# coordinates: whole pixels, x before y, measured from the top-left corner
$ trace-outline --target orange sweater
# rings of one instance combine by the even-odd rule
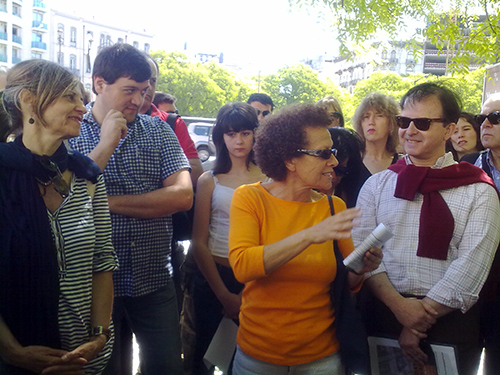
[[[330,207],[326,196],[318,201],[308,203],[282,200],[271,196],[260,183],[238,187],[234,194],[230,211],[229,260],[238,281],[245,283],[240,314],[240,324],[237,341],[242,350],[250,356],[269,363],[288,366],[306,363],[328,356],[337,351],[339,346],[332,327],[334,316],[329,290],[336,273],[336,264],[332,242],[311,245],[300,254],[277,270],[266,276],[263,263],[263,245],[274,243],[322,221],[330,215]],[[339,241],[339,246],[345,258],[353,249],[352,238]],[[345,211],[346,205],[339,198],[333,197],[335,212]]]

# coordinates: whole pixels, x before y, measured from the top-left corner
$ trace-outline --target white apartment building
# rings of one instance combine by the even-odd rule
[[[50,39],[51,48],[49,59],[58,63],[72,70],[76,75],[80,77],[87,90],[91,91],[91,73],[94,59],[99,51],[104,47],[117,43],[127,43],[149,54],[154,35],[143,32],[115,27],[73,15],[61,13],[55,10],[51,10]]]
[[[35,58],[40,58],[57,62],[73,71],[76,75],[80,77],[86,88],[90,90],[91,84],[91,70],[96,54],[104,47],[119,42],[128,43],[145,52],[149,52],[153,39],[153,35],[148,33],[135,30],[120,28],[73,15],[65,14],[49,8],[49,0],[0,0],[0,68],[9,68],[20,61]]]
[[[49,30],[47,19],[48,10],[43,0],[0,0],[0,66],[7,68],[22,60],[34,58],[49,58],[48,51],[48,36]]]

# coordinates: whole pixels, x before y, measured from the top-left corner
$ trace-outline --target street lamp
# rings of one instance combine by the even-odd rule
[[[58,63],[62,65],[61,47],[63,42],[63,30],[64,29],[60,28],[57,30],[58,38],[59,49],[58,56]]]
[[[88,31],[87,34],[88,37],[87,42],[87,66],[86,71],[87,73],[91,73],[91,64],[90,53],[93,41],[93,33],[90,31]]]

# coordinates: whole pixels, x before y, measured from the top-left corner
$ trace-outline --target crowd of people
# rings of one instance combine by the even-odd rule
[[[476,375],[482,351],[486,350],[484,375],[500,373],[500,256],[496,256],[500,238],[500,93],[487,98],[479,115],[462,112],[459,98],[442,83],[422,83],[410,89],[397,103],[391,96],[371,92],[360,103],[347,129],[340,101],[330,95],[313,104],[292,105],[276,110],[268,94],[253,93],[246,102],[227,103],[217,114],[212,135],[218,156],[202,166],[172,95],[155,92],[160,71],[155,60],[130,45],[121,43],[101,49],[92,70],[92,89],[95,99],[90,101],[78,77],[54,62],[28,59],[8,70],[0,113],[0,374],[132,375],[132,337],[139,343],[140,374],[213,374],[216,366],[207,364],[203,357],[224,317],[238,324],[236,343],[228,373],[237,375],[278,374],[346,374],[341,343],[336,335],[336,317],[331,290],[340,276],[344,274],[348,292],[353,292],[368,335],[397,339],[406,364],[417,370],[433,364],[429,343],[453,345],[459,375]],[[382,247],[372,247],[360,255],[360,268],[351,269],[337,263],[334,248],[346,259],[381,222],[394,234]],[[174,233],[179,229],[171,217],[189,211],[193,206],[191,244],[187,256]]]

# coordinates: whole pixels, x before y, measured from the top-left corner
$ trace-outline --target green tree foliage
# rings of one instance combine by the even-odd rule
[[[353,111],[346,111],[346,120],[351,118],[357,106],[366,95],[372,92],[379,92],[391,96],[398,102],[405,93],[412,87],[418,84],[429,81],[442,83],[455,92],[461,101],[463,110],[475,114],[479,113],[481,108],[484,69],[480,69],[466,74],[458,74],[452,77],[440,77],[440,76],[416,74],[405,77],[400,76],[392,72],[374,72],[368,79],[358,82],[354,89],[352,100],[354,107]]]
[[[157,90],[169,93],[175,96],[178,100],[176,104],[181,114],[188,116],[215,117],[219,109],[227,103],[237,101],[245,101],[250,91],[248,85],[236,79],[232,73],[212,62],[204,64],[200,63],[191,63],[184,54],[177,52],[168,53],[164,51],[155,51],[150,54],[158,62],[160,73],[157,85]]]
[[[342,102],[347,96],[346,91],[335,85],[329,79],[325,82],[319,79],[318,74],[309,67],[301,64],[295,66],[282,68],[275,74],[268,75],[263,78],[261,83],[262,91],[270,95],[277,108],[296,103],[313,103],[326,96],[331,95],[337,97]]]
[[[404,31],[414,33],[413,48],[421,50],[421,46],[414,41],[425,39],[436,45],[441,51],[448,51],[449,71],[465,73],[472,64],[486,65],[498,62],[500,55],[500,13],[499,0],[451,0],[445,3],[439,0],[288,0],[292,6],[303,6],[324,7],[333,17],[333,27],[338,31],[337,38],[340,44],[340,54],[347,57],[350,52],[362,43],[375,37],[382,31],[388,32],[390,38],[395,40],[400,38],[400,34]],[[426,26],[421,30],[416,29],[423,26],[417,26],[410,30],[415,21],[424,21]],[[479,19],[478,15],[487,15]],[[447,3],[447,9],[442,8]]]

